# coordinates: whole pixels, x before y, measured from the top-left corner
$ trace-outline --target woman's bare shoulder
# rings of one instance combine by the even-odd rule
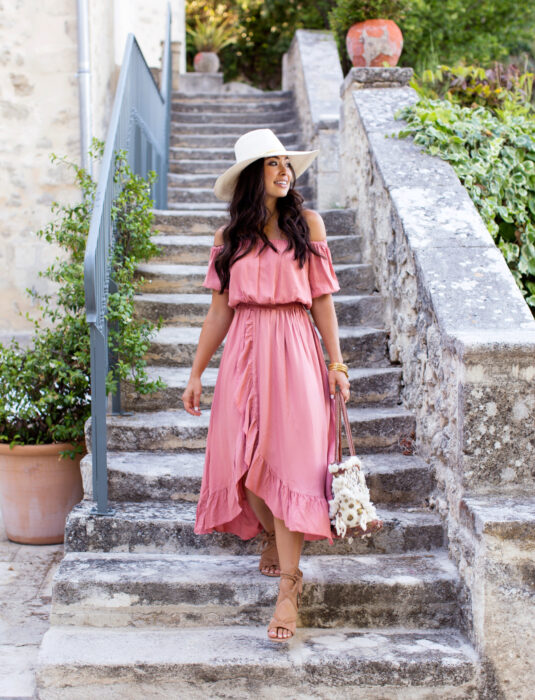
[[[303,214],[310,230],[310,241],[319,241],[326,240],[326,231],[324,222],[321,216],[317,211],[310,209],[304,209]]]
[[[214,246],[221,245],[222,245],[224,241],[223,238],[223,232],[225,228],[225,224],[216,230],[214,237]]]

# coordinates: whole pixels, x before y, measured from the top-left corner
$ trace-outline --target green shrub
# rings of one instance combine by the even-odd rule
[[[96,184],[83,168],[53,155],[52,160],[61,160],[74,170],[76,183],[82,191],[81,202],[71,206],[52,204],[52,212],[59,216],[36,234],[64,251],[49,268],[38,274],[54,283],[57,289],[56,297],[27,290],[40,305],[40,317],[33,319],[34,332],[31,346],[23,349],[15,340],[8,346],[0,345],[0,442],[14,444],[46,444],[67,441],[75,446],[74,453],[83,451],[84,425],[90,414],[90,357],[89,328],[86,321],[83,270],[85,249],[96,188]],[[138,392],[147,393],[163,387],[161,380],[149,381],[143,357],[149,346],[150,338],[157,326],[148,322],[134,318],[134,293],[141,281],[133,278],[137,264],[154,256],[159,251],[151,241],[152,203],[149,189],[156,175],[152,171],[146,181],[133,174],[126,162],[124,151],[116,155],[115,180],[121,183],[121,191],[113,203],[112,214],[116,230],[112,274],[118,291],[110,296],[108,305],[109,345],[119,356],[115,372],[110,371],[106,380],[107,391],[115,389],[119,380],[130,378]],[[91,155],[98,158],[102,155],[103,144],[95,140]]]
[[[469,64],[478,63],[485,66],[496,60],[500,61],[517,52],[532,54],[535,29],[535,4],[530,0],[484,0],[468,3],[464,0],[412,0],[408,12],[400,24],[404,37],[404,46],[399,65],[413,67],[417,75],[429,68],[434,69],[439,63],[454,64],[462,60]]]
[[[534,74],[526,71],[521,71],[515,64],[505,65],[495,61],[493,66],[487,69],[477,66],[460,64],[455,66],[440,65],[434,70],[426,70],[420,78],[414,76],[411,84],[421,95],[437,99],[446,99],[454,103],[472,107],[479,105],[490,107],[497,115],[505,111],[511,114],[531,114],[534,108],[532,103]]]

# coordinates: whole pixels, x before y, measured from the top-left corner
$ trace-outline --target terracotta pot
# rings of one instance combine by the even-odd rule
[[[394,21],[386,19],[371,19],[363,22],[359,22],[351,26],[346,35],[346,47],[353,66],[363,67],[368,66],[381,67],[384,61],[388,62],[390,66],[395,66],[399,59],[403,45],[403,36],[401,31]]]
[[[198,52],[194,57],[193,63],[194,65],[194,70],[198,72],[203,72],[214,73],[218,72],[220,65],[220,61],[216,52]]]
[[[68,443],[43,445],[16,446],[11,450],[7,444],[0,444],[0,504],[7,536],[11,541],[28,544],[54,544],[63,542],[66,517],[72,507],[82,499],[83,495],[80,462],[83,455],[79,455],[74,459],[60,458],[60,451],[73,448]]]

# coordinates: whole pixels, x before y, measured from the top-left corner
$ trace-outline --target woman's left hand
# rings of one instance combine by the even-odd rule
[[[345,402],[349,401],[350,391],[350,383],[344,372],[340,370],[329,370],[328,372],[329,386],[331,398],[334,397],[337,384],[340,388],[340,392]]]

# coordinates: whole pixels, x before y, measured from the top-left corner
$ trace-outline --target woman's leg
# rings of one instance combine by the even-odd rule
[[[247,500],[253,511],[267,533],[274,531],[274,518],[269,508],[263,500],[247,488],[244,487]],[[269,575],[279,575],[280,569],[274,565],[263,567],[262,573]]]
[[[303,533],[290,531],[282,520],[274,518],[277,547],[279,555],[280,571],[293,574],[297,573],[304,539]],[[285,639],[292,636],[290,631],[281,627],[269,631],[269,636],[281,639]],[[286,578],[281,578],[279,590],[282,591],[292,588],[293,584],[291,580]]]

